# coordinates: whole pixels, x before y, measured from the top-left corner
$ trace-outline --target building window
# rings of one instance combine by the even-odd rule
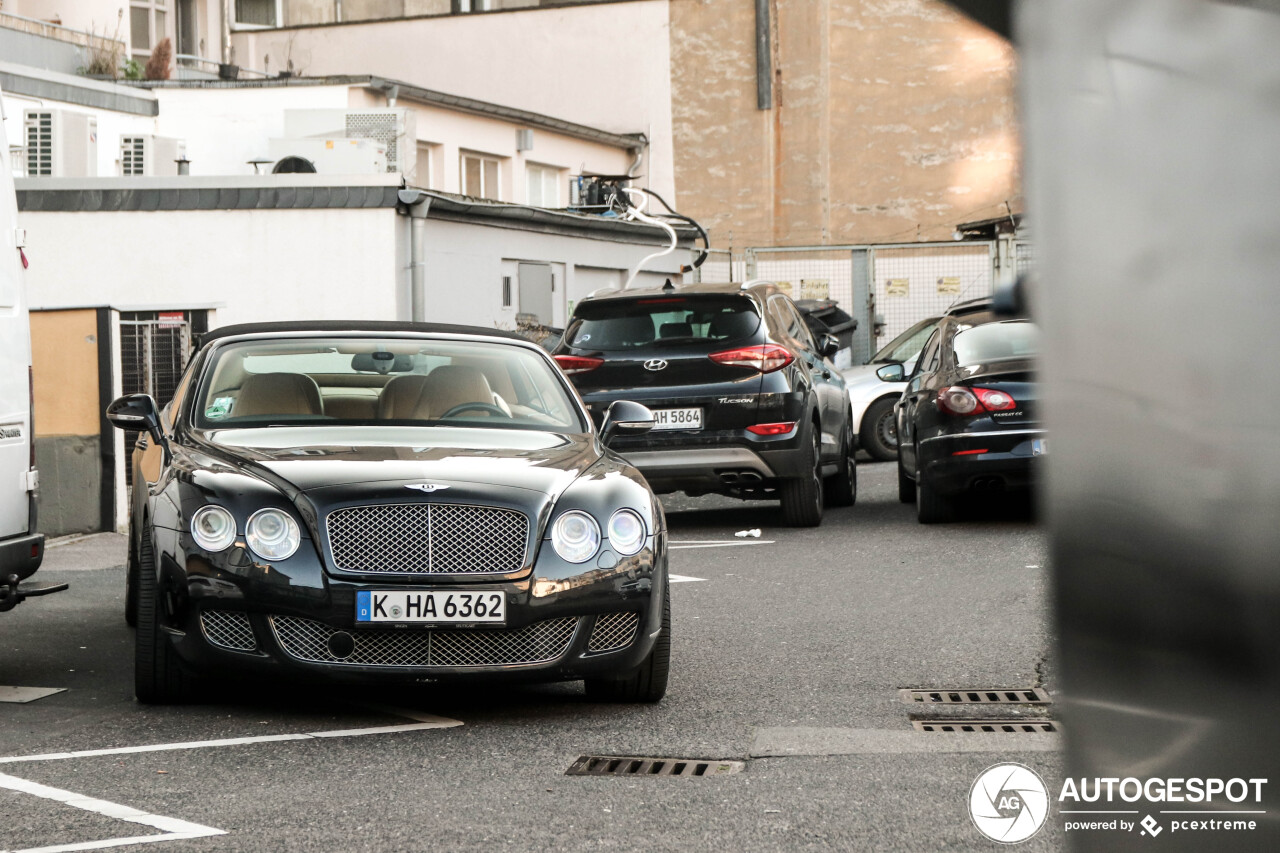
[[[237,26],[246,28],[275,27],[279,25],[279,0],[235,0],[235,17]]]
[[[464,195],[501,201],[499,159],[476,154],[462,154],[461,191]]]
[[[130,22],[131,52],[134,58],[147,59],[153,48],[166,37],[169,0],[133,0],[130,9]]]
[[[557,208],[561,206],[560,195],[560,186],[562,182],[562,170],[552,167],[535,164],[526,165],[527,193],[526,203],[532,206],[551,208]]]
[[[414,186],[429,189],[436,189],[437,185],[435,172],[436,166],[436,145],[419,141],[416,146],[416,159],[414,169],[414,174],[411,179]]]
[[[502,279],[502,308],[513,308],[512,301],[513,292],[512,283],[512,276],[504,276]]]

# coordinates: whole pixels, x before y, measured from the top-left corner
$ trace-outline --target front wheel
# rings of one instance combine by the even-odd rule
[[[898,455],[898,442],[896,418],[894,410],[895,402],[891,397],[874,402],[868,409],[863,419],[860,433],[861,445],[873,458],[883,461],[894,460]]]
[[[138,578],[138,562],[136,548],[131,534],[126,565],[125,618],[126,624],[130,627],[136,627],[137,623]]]
[[[811,439],[807,446],[809,455],[802,460],[801,468],[806,472],[803,476],[782,481],[779,488],[784,519],[787,525],[794,527],[811,527],[820,525],[823,513],[823,491],[819,445],[819,427],[815,424],[810,427]]]
[[[843,507],[852,506],[856,503],[857,479],[855,452],[851,418],[842,434],[842,456],[838,464],[837,472],[824,481],[824,500],[828,505]]]
[[[603,702],[633,702],[656,703],[665,696],[669,677],[671,638],[671,616],[669,582],[664,585],[664,598],[660,633],[652,650],[636,670],[628,676],[620,679],[602,678],[588,678],[583,681],[588,699]]]
[[[135,636],[135,693],[138,700],[145,704],[175,704],[189,701],[193,692],[190,677],[182,668],[173,649],[168,635],[161,626],[162,592],[157,581],[155,560],[150,530],[144,526],[140,534],[137,552],[137,626]]]

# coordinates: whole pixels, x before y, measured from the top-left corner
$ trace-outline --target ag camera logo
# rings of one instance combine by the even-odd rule
[[[1024,765],[1013,763],[1001,763],[988,768],[975,781],[969,794],[969,811],[975,827],[988,838],[994,841],[1007,844],[1023,842],[1035,835],[1045,823],[1049,810],[1049,799],[1047,787],[1039,774]]]

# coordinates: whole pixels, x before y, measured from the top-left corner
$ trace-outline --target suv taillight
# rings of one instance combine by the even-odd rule
[[[596,369],[603,364],[603,359],[599,358],[564,355],[555,355],[554,359],[566,375],[582,373]]]
[[[767,344],[737,348],[711,354],[709,358],[719,364],[754,368],[762,373],[768,373],[784,368],[794,360],[793,354],[784,347],[774,344]]]
[[[1008,393],[999,390],[977,387],[951,386],[942,389],[938,392],[937,401],[940,408],[948,414],[963,416],[984,412],[1012,411],[1017,408],[1017,403]]]

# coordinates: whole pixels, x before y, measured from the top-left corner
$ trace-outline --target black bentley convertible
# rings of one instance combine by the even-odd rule
[[[208,334],[163,413],[145,394],[120,398],[107,411],[114,426],[142,431],[134,452],[126,617],[136,628],[135,690],[143,703],[189,700],[202,677],[217,674],[421,681],[456,679],[585,680],[588,695],[614,701],[658,701],[666,692],[670,638],[665,522],[660,505],[638,472],[606,447],[613,435],[648,431],[653,415],[638,403],[617,402],[597,432],[574,391],[546,352],[523,339],[492,330],[423,324],[319,322],[230,326]]]

